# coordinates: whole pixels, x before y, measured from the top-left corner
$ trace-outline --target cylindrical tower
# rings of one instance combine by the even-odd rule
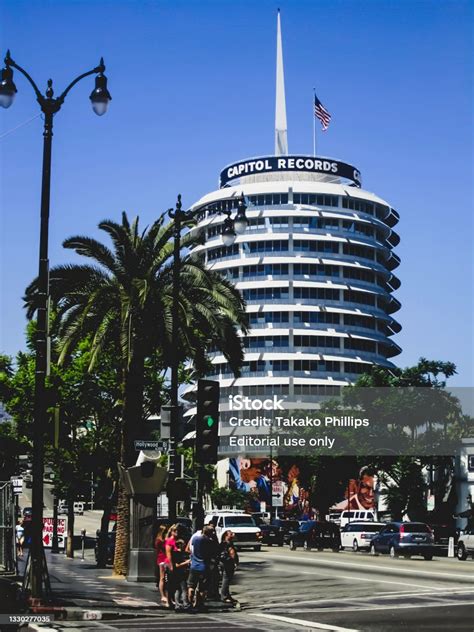
[[[336,395],[340,387],[353,382],[373,365],[393,367],[390,359],[402,351],[390,337],[402,329],[392,316],[401,306],[392,294],[401,284],[392,271],[399,265],[399,259],[393,250],[400,240],[393,228],[398,222],[398,214],[386,201],[360,187],[360,173],[350,165],[332,159],[306,156],[270,156],[245,161],[228,166],[221,172],[220,189],[204,196],[193,207],[198,213],[199,220],[196,229],[205,231],[205,243],[194,250],[195,254],[204,257],[208,266],[220,271],[233,281],[246,299],[251,329],[245,340],[245,364],[240,378],[234,378],[224,357],[216,352],[212,357],[213,371],[208,377],[220,380],[223,418],[225,422],[228,395],[240,394],[255,397],[282,396],[288,408],[311,408],[323,397]],[[233,208],[242,192],[247,200],[249,225],[244,235],[238,235],[234,246],[224,247],[221,235],[224,216],[216,212],[217,205]],[[221,452],[226,453],[225,434],[221,441]]]

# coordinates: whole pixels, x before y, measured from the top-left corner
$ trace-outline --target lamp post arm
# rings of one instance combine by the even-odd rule
[[[65,98],[71,89],[80,81],[84,78],[91,75],[99,73],[104,72],[105,66],[101,58],[101,63],[95,68],[84,73],[80,75],[71,82],[57,99],[57,101],[61,104],[64,102]]]
[[[4,61],[7,67],[12,67],[19,71],[28,81],[31,85],[34,91],[39,102],[44,98],[36,84],[30,75],[19,65],[12,59],[10,55],[10,51],[8,50]]]

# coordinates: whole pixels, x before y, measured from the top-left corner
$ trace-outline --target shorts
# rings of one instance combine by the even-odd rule
[[[194,569],[190,569],[189,574],[187,581],[188,588],[195,589],[199,586],[200,591],[205,591],[207,588],[207,571],[201,571]]]

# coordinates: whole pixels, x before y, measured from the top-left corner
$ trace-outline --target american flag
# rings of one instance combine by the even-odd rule
[[[326,131],[328,129],[331,118],[330,114],[322,104],[318,98],[315,93],[314,98],[314,113],[316,117],[320,120],[322,127],[323,131]]]

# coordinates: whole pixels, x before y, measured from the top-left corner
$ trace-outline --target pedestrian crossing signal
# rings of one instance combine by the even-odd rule
[[[219,442],[219,397],[220,391],[219,382],[204,379],[198,381],[197,405],[196,426],[196,446],[195,459],[197,463],[204,464],[213,464],[217,463],[218,448]]]

